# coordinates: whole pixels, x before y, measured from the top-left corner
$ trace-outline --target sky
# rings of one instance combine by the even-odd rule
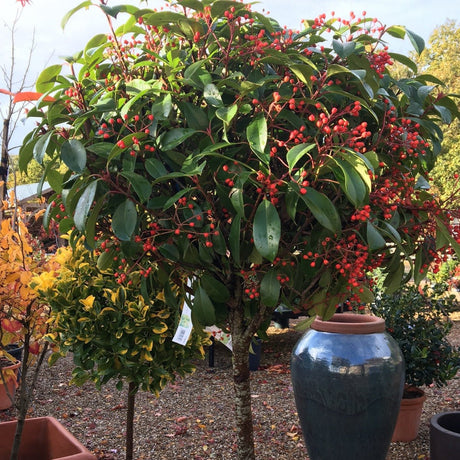
[[[33,82],[42,70],[49,65],[63,62],[61,57],[71,55],[82,49],[92,36],[107,31],[105,20],[97,9],[81,10],[72,17],[63,31],[60,25],[62,19],[67,12],[82,2],[82,0],[33,0],[23,8],[14,0],[0,0],[0,65],[7,66],[11,58],[11,35],[9,28],[17,13],[21,13],[17,26],[17,32],[15,36],[15,46],[17,73],[18,78],[22,76],[24,67],[30,50],[33,35],[35,34],[35,46],[32,58],[29,82]],[[333,11],[336,17],[349,18],[350,12],[354,12],[358,17],[365,10],[367,17],[377,17],[384,25],[403,25],[424,38],[427,44],[430,35],[436,27],[444,23],[447,19],[460,20],[460,2],[453,0],[260,0],[254,8],[258,10],[267,12],[281,24],[295,29],[299,28],[302,19],[311,19],[323,13],[329,17]],[[408,39],[403,41],[397,40],[391,42],[391,51],[406,54],[413,49]],[[108,5],[127,4],[141,5],[139,0],[110,0]],[[163,0],[148,0],[147,4],[149,8],[160,8],[165,4]],[[0,95],[0,110],[5,102],[4,96]],[[0,89],[3,83],[2,77],[0,73]]]

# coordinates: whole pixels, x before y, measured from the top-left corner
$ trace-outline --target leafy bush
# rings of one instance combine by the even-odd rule
[[[453,324],[448,315],[457,306],[454,297],[443,295],[444,291],[440,285],[436,285],[432,288],[425,286],[422,291],[412,285],[407,285],[391,295],[377,295],[375,301],[371,307],[373,313],[385,319],[387,331],[399,344],[406,363],[406,384],[413,386],[430,385],[434,383],[439,386],[444,385],[455,376],[460,367],[460,350],[449,343],[447,336]]]
[[[120,390],[124,381],[134,384],[134,388],[157,393],[169,382],[174,381],[177,375],[184,375],[195,370],[190,360],[204,356],[203,345],[209,342],[207,335],[198,329],[193,332],[186,347],[172,342],[179,320],[183,298],[166,273],[159,270],[155,273],[131,272],[125,286],[119,283],[112,270],[100,271],[95,262],[95,255],[79,241],[71,246],[59,249],[55,259],[61,266],[56,274],[46,273],[33,279],[32,283],[51,307],[50,323],[51,330],[48,336],[57,349],[52,361],[71,350],[76,367],[72,371],[74,383],[81,384],[90,378],[99,387],[114,378],[117,382],[117,386]],[[150,286],[149,296],[146,290],[147,282]],[[156,287],[151,286],[154,278],[156,282]]]

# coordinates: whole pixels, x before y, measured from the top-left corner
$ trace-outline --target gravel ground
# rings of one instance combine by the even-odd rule
[[[230,460],[236,458],[233,419],[233,396],[230,352],[219,343],[215,351],[215,367],[210,369],[207,361],[196,362],[197,369],[194,374],[167,387],[158,398],[151,394],[139,393],[136,402],[135,429],[135,456],[136,460],[217,459]],[[109,385],[99,392],[90,383],[81,387],[69,386],[72,364],[70,358],[64,358],[51,368],[43,367],[35,402],[29,411],[31,416],[52,415],[60,421],[101,460],[115,460],[124,459],[124,428],[126,408],[126,393],[117,391],[113,386]],[[289,370],[290,353],[300,334],[292,328],[282,330],[271,327],[269,331],[270,339],[264,343],[260,370],[251,373],[256,453],[258,460],[281,460],[308,459],[295,408]],[[435,413],[448,410],[460,410],[460,373],[445,388],[425,388],[428,397],[424,407],[419,436],[415,441],[408,443],[392,443],[387,460],[429,459],[429,419]],[[452,343],[460,347],[460,321],[456,321],[450,337]],[[0,421],[12,418],[12,410],[0,411]]]

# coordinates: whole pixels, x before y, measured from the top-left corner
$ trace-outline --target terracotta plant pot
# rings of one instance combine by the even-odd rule
[[[460,411],[452,411],[434,415],[430,421],[430,460],[437,460],[454,459],[459,458],[460,452]]]
[[[425,402],[426,398],[424,391],[418,388],[412,387],[410,388],[406,388],[401,404],[396,426],[392,438],[392,442],[398,441],[405,442],[409,442],[417,438],[420,425],[420,421],[424,402]],[[409,393],[411,397],[404,397]]]
[[[36,418],[26,419],[21,441],[19,456],[19,460],[96,460],[96,458],[80,443],[53,417],[40,417]],[[0,423],[0,459],[9,459],[16,428],[16,421]]]
[[[0,372],[3,372],[4,378],[0,377],[0,410],[4,410],[9,408],[13,405],[16,389],[18,386],[17,377],[18,371],[22,363],[18,361],[14,364],[6,366],[0,367]]]

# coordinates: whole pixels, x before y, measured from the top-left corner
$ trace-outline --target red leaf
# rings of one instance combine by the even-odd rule
[[[8,332],[13,333],[17,332],[22,329],[22,325],[19,321],[15,320],[10,320],[6,318],[1,320],[1,328]]]
[[[32,92],[22,92],[15,94],[13,102],[15,103],[19,102],[30,101],[39,100],[43,95],[42,93]],[[56,99],[51,96],[46,96],[42,99],[45,101],[52,102],[56,100]]]

